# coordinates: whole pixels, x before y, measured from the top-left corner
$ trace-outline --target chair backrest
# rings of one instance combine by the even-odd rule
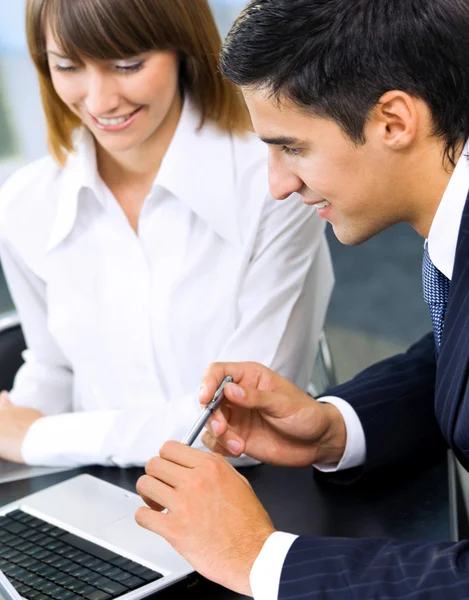
[[[448,455],[449,493],[451,537],[454,541],[458,541],[468,539],[469,535],[469,474],[459,462],[450,449]]]
[[[327,391],[337,385],[337,378],[333,360],[329,344],[325,332],[322,331],[319,338],[319,342],[318,351],[313,372],[313,379],[309,386],[307,391],[314,397]]]
[[[26,344],[18,317],[15,312],[7,313],[0,317],[0,390],[10,390],[13,386],[13,381],[18,370],[23,363],[22,353],[26,348]]]

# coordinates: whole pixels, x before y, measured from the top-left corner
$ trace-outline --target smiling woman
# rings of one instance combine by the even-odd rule
[[[215,120],[223,130],[241,133],[250,127],[250,121],[245,107],[231,83],[222,80],[218,71],[219,35],[206,1],[164,0],[149,2],[145,0],[121,0],[112,2],[89,0],[82,0],[71,3],[67,0],[31,0],[27,5],[27,36],[29,49],[38,72],[42,99],[48,124],[50,149],[55,158],[62,164],[73,146],[71,133],[81,124],[81,117],[73,111],[53,84],[48,53],[48,30],[57,46],[56,53],[66,59],[65,71],[82,66],[84,59],[101,62],[114,61],[118,70],[119,60],[124,61],[122,73],[138,71],[143,63],[135,58],[151,51],[160,50],[163,54],[175,52],[178,63],[178,81],[180,89],[189,92],[196,107],[200,113],[200,126],[208,119]]]
[[[220,39],[207,0],[27,0],[27,34],[30,51],[38,73],[51,155],[16,172],[0,191],[0,256],[27,341],[26,359],[9,394],[1,400],[0,458],[54,466],[97,463],[122,466],[145,463],[167,439],[181,439],[199,414],[197,388],[208,363],[218,360],[256,360],[275,368],[303,387],[308,384],[333,282],[322,221],[296,196],[284,203],[275,203],[268,193],[266,148],[254,136],[244,101],[233,85],[222,79],[218,66]]]

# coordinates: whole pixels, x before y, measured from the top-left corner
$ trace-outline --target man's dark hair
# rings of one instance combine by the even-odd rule
[[[364,143],[364,127],[371,110],[386,91],[401,90],[426,102],[432,114],[435,134],[444,140],[446,155],[452,164],[461,145],[469,136],[469,0],[251,0],[231,29],[222,51],[222,71],[227,78],[241,86],[265,88],[277,99],[286,98],[318,116],[333,118],[355,143]]]

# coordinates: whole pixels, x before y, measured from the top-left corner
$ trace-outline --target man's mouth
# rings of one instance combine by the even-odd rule
[[[315,203],[314,205],[318,211],[319,210],[329,207],[327,206],[330,206],[330,202],[326,200],[325,200],[318,203]]]

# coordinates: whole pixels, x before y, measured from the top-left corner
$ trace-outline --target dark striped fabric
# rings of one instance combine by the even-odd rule
[[[433,334],[428,334],[406,353],[384,361],[369,368],[351,381],[327,392],[343,398],[354,407],[362,422],[366,438],[367,460],[363,468],[325,476],[333,482],[348,483],[370,470],[424,458],[434,451],[451,447],[463,466],[469,469],[469,202],[468,196],[461,224],[440,352],[437,361]],[[286,600],[469,600],[469,542],[451,543],[413,543],[385,540],[318,538],[301,537],[296,540],[286,558],[282,572],[278,599]]]
[[[336,538],[319,539],[300,537],[294,543],[284,563],[278,598],[282,600],[434,600],[467,600],[469,596],[469,542],[430,544],[409,543],[367,539],[353,540]]]

